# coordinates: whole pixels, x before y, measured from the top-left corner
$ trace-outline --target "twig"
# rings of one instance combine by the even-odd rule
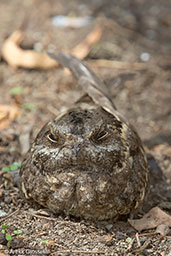
[[[137,241],[138,247],[141,247],[141,244],[139,238],[139,234],[137,232],[135,236]]]
[[[17,209],[17,210],[6,216],[2,219],[0,219],[0,223],[1,223],[5,220],[14,215],[20,211],[20,209]]]
[[[50,220],[57,221],[57,218],[48,217],[46,216],[38,215],[33,213],[27,212],[25,210],[25,213],[33,216],[39,218]]]
[[[157,65],[145,63],[137,62],[132,62],[118,61],[102,59],[97,59],[99,60],[90,60],[89,62],[92,66],[99,67],[111,68],[120,69],[131,69],[139,71],[140,70],[145,70],[150,69],[154,71],[154,72],[158,72],[162,70],[157,66]]]
[[[127,249],[127,251],[130,251],[135,240],[135,238],[133,238],[129,245]]]
[[[145,233],[139,234],[139,237],[146,236],[156,235],[158,233],[154,232],[148,232],[150,233]]]
[[[133,251],[133,253],[137,253],[147,248],[147,246],[151,243],[151,239],[149,239],[145,241],[143,245],[139,248]]]

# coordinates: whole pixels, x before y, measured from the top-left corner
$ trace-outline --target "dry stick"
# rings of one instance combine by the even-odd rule
[[[137,253],[147,248],[147,246],[151,243],[151,239],[149,239],[145,241],[143,245],[139,248],[133,251],[134,254],[134,252]]]
[[[137,71],[150,69],[151,70],[158,73],[159,72],[161,72],[161,69],[156,65],[148,63],[134,62],[117,61],[113,60],[99,59],[97,60],[90,60],[89,62],[92,66],[99,67],[111,68],[120,69],[130,69],[137,70]]]
[[[50,220],[57,221],[57,218],[48,217],[34,214],[35,213],[26,212],[25,210],[25,213],[33,216],[39,218]]]
[[[97,59],[99,60],[94,60],[88,61],[91,63],[89,64],[95,65],[99,67],[113,68],[122,69],[136,69],[138,70],[147,69],[149,65],[145,63],[137,62],[131,62],[119,61],[111,60],[101,59]]]
[[[20,211],[20,209],[17,209],[17,210],[8,215],[2,219],[0,219],[0,223],[12,216]]]
[[[139,234],[139,237],[143,236],[147,236],[156,235],[158,233],[154,232],[148,232],[150,233],[145,233]]]
[[[137,241],[138,247],[141,247],[141,244],[139,238],[139,234],[137,232],[135,236]]]
[[[135,240],[135,238],[133,238],[129,245],[127,249],[127,251],[130,251]]]

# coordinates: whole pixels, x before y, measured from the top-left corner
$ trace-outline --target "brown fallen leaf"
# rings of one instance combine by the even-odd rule
[[[100,40],[102,34],[102,30],[101,26],[96,26],[94,30],[89,33],[85,39],[70,51],[71,54],[76,57],[80,59],[84,59],[89,53],[92,46]]]
[[[34,68],[47,69],[55,67],[57,67],[59,64],[48,56],[46,53],[39,53],[33,50],[25,50],[21,49],[19,45],[23,39],[23,34],[21,31],[17,30],[5,41],[2,47],[2,56],[13,69],[15,70],[19,67],[27,68],[30,69]]]
[[[18,116],[19,118],[20,112],[20,110],[18,106],[14,104],[12,105],[7,105],[1,104],[0,107],[0,130],[7,129],[13,120],[14,121]]]
[[[158,233],[163,236],[167,236],[165,235],[169,234],[170,229],[168,225],[164,224],[160,224],[156,229],[156,233]]]
[[[128,221],[131,225],[132,226],[139,232],[143,230],[150,229],[157,227],[162,224],[164,224],[169,227],[171,227],[171,216],[166,213],[163,211],[158,207],[154,207],[146,214],[140,219],[134,220],[129,219]]]
[[[60,66],[59,65],[59,63],[55,61],[55,60],[51,58],[45,53],[40,53],[33,50],[25,50],[23,49],[19,46],[23,39],[23,34],[21,31],[17,30],[18,31],[13,32],[9,38],[5,41],[2,47],[2,56],[13,69],[15,70],[19,67],[21,67],[31,69],[48,69],[56,67]],[[70,51],[67,52],[69,52],[81,59],[85,58],[88,54],[93,44],[95,44],[100,39],[102,32],[101,26],[97,26],[94,30],[90,32],[84,40]]]

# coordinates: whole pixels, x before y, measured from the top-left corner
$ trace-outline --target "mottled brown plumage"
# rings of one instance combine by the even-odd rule
[[[125,215],[135,211],[139,208],[143,201],[148,188],[148,169],[144,151],[139,137],[134,129],[118,112],[110,99],[106,88],[99,78],[79,60],[68,54],[61,53],[55,58],[63,65],[69,68],[76,77],[86,94],[67,111],[61,114],[44,126],[33,143],[23,162],[20,173],[21,181],[21,188],[24,194],[27,199],[32,199],[47,208],[58,214],[63,213],[67,215],[72,215],[94,220],[104,220],[115,219],[120,215]]]

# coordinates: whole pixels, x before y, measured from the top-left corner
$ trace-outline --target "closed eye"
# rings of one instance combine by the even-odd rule
[[[93,141],[98,143],[99,142],[100,143],[101,142],[108,137],[109,133],[108,131],[104,129],[105,130],[100,130],[92,135],[91,138]]]
[[[103,139],[107,137],[108,133],[108,132],[104,130],[100,132],[97,134],[97,139],[98,141]]]
[[[57,143],[58,141],[57,135],[56,137],[53,133],[49,133],[47,136],[48,140],[54,143]]]

